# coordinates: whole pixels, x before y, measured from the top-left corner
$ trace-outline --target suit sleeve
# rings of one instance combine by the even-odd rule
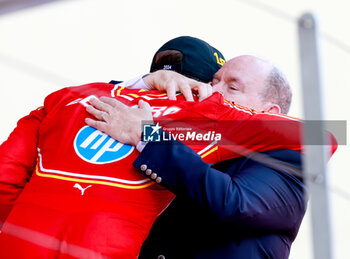
[[[289,173],[300,169],[300,156],[298,152],[289,150],[281,151],[271,151],[277,160],[287,160],[289,166],[275,168],[247,158],[240,158],[227,161],[229,165],[224,173],[216,169],[211,165],[206,163],[190,148],[179,142],[171,141],[159,143],[148,143],[134,163],[134,166],[147,176],[154,180],[177,195],[184,195],[196,201],[202,207],[213,213],[218,220],[242,227],[250,227],[264,229],[270,229],[289,230],[295,227],[296,222],[300,223],[305,211],[305,201],[304,186],[298,178]],[[146,165],[153,173],[149,175],[150,171],[144,170]]]
[[[0,226],[4,222],[11,210],[15,201],[30,178],[36,164],[38,133],[40,124],[44,116],[44,108],[40,108],[33,111],[27,116],[18,121],[17,126],[5,142],[2,143],[0,147]]]

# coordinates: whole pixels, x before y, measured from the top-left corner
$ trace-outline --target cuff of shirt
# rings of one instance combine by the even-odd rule
[[[137,145],[136,144],[136,149],[141,153],[145,147],[147,143],[148,142],[139,141]]]
[[[145,75],[136,77],[130,80],[122,82],[123,83],[118,84],[118,86],[127,87],[125,88],[132,89],[142,89],[151,90],[145,83],[143,79],[144,77],[148,75],[148,74]]]

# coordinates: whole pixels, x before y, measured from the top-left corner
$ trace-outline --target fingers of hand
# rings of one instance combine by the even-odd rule
[[[179,88],[181,92],[184,96],[185,100],[190,101],[194,101],[191,87],[188,83],[186,83],[179,85]]]
[[[111,105],[110,105],[99,99],[96,99],[94,98],[89,101],[94,108],[98,110],[106,112],[110,112],[111,108],[112,108]]]
[[[102,132],[106,132],[106,130],[107,124],[105,122],[99,121],[94,120],[90,118],[86,118],[85,121],[85,123],[89,126],[101,131]]]
[[[119,108],[127,107],[126,105],[119,101],[115,99],[109,97],[103,96],[101,98],[100,96],[100,101],[101,101],[106,104],[112,107]]]
[[[207,92],[207,87],[203,86],[205,85],[200,85],[195,89],[197,89],[199,97],[199,101],[201,101],[206,98],[208,93]]]
[[[149,103],[146,102],[142,100],[141,100],[138,102],[139,108],[147,110],[151,110],[151,108],[149,104]]]
[[[165,80],[164,71],[162,70],[158,70],[156,71],[151,73],[144,77],[143,78],[144,83],[151,89],[156,90],[160,90],[160,91],[164,90],[163,86],[164,88],[163,80]]]
[[[101,121],[107,121],[108,119],[109,114],[103,111],[97,109],[92,106],[87,106],[86,111],[92,115],[97,119]]]
[[[199,101],[201,101],[205,99],[211,95],[212,93],[212,87],[208,84],[200,84],[197,89],[199,96]]]
[[[209,96],[211,96],[213,93],[213,89],[212,85],[208,84],[206,84],[208,95]]]
[[[140,109],[140,113],[138,113],[138,117],[140,121],[141,124],[142,120],[151,121],[149,122],[153,121],[152,110],[150,105],[146,102],[142,100],[140,100],[138,104]]]
[[[177,87],[174,81],[169,81],[169,83],[167,85],[166,90],[169,100],[176,100],[176,95]]]

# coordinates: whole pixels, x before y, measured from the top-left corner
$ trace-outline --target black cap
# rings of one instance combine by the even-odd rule
[[[192,37],[188,36],[182,36],[173,39],[164,44],[155,54],[152,61],[150,72],[153,72],[162,69],[174,70],[174,71],[203,82],[210,82],[215,74],[222,66],[225,62],[224,56],[221,53],[221,52],[204,41],[197,38]],[[155,64],[155,58],[158,53],[166,50],[175,50],[179,51],[183,54],[183,58],[181,63],[169,64]]]

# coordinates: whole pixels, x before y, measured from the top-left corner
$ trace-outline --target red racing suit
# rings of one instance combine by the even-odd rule
[[[137,258],[140,248],[157,216],[167,207],[174,197],[174,194],[140,174],[131,164],[139,154],[133,146],[122,144],[103,133],[87,126],[84,122],[85,118],[90,116],[85,110],[91,98],[103,96],[113,97],[129,106],[135,106],[141,98],[151,105],[155,122],[159,122],[174,132],[181,130],[170,122],[183,120],[186,127],[193,125],[196,130],[211,130],[202,122],[215,123],[221,121],[232,120],[242,122],[235,127],[224,127],[220,132],[222,139],[230,141],[221,145],[216,131],[210,136],[208,141],[203,141],[203,134],[199,139],[189,134],[190,140],[187,144],[202,156],[205,162],[214,163],[242,155],[241,144],[245,154],[247,150],[264,151],[279,149],[287,149],[302,150],[298,131],[302,122],[286,116],[267,113],[261,113],[225,101],[220,93],[216,93],[202,102],[186,102],[180,94],[175,101],[169,101],[164,92],[142,90],[131,90],[105,83],[94,83],[80,86],[65,88],[53,93],[46,98],[43,107],[39,108],[20,120],[17,127],[0,147],[0,221],[4,222],[0,236],[0,258]],[[277,129],[263,122],[273,120],[291,121],[293,126]],[[255,120],[259,123],[257,127],[245,126],[245,120]],[[337,147],[333,141],[332,154]]]

